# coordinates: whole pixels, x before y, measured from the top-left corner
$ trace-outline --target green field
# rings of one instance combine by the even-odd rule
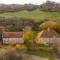
[[[48,58],[50,60],[54,60],[54,58],[52,54],[52,53],[45,51],[28,51],[27,53],[29,54],[38,56]]]
[[[0,13],[0,16],[8,18],[9,17],[16,17],[14,16],[19,17],[26,18],[35,19],[33,20],[37,21],[45,19],[55,20],[59,20],[60,18],[60,13],[56,12],[47,12],[41,11],[37,9],[38,10],[30,11],[25,11],[13,12],[4,13]]]

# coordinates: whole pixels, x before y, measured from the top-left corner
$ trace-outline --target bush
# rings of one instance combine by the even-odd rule
[[[53,48],[52,47],[48,47],[48,46],[44,44],[38,45],[36,44],[32,44],[29,49],[29,50],[36,51],[47,51],[52,52]]]
[[[2,48],[0,52],[0,60],[22,60],[23,58],[23,56],[25,51],[22,49],[10,48],[4,48],[6,49]]]

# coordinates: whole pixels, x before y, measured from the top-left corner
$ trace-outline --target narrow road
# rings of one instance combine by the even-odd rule
[[[37,56],[31,55],[32,59],[35,60],[50,60],[47,58],[45,58]]]
[[[24,54],[31,57],[32,59],[33,60],[48,60],[50,59],[38,56],[26,54]]]
[[[55,57],[55,60],[60,60],[60,59]]]

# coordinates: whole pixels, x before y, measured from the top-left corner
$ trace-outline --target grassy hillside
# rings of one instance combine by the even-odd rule
[[[4,13],[0,13],[0,16],[7,17],[5,18],[16,16],[17,17],[21,17],[33,19],[36,21],[38,21],[44,19],[59,20],[60,18],[60,13],[56,12],[45,12],[38,10],[34,10],[36,11],[32,11],[28,12],[30,11],[25,11],[13,12]]]

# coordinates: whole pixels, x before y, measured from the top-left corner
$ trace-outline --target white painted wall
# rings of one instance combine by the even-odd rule
[[[43,42],[46,43],[54,43],[55,40],[59,40],[60,38],[55,38],[57,37],[53,38],[43,38]]]
[[[16,42],[23,44],[24,42],[25,41],[21,38],[3,38],[3,44],[7,44],[14,43],[18,43]]]

